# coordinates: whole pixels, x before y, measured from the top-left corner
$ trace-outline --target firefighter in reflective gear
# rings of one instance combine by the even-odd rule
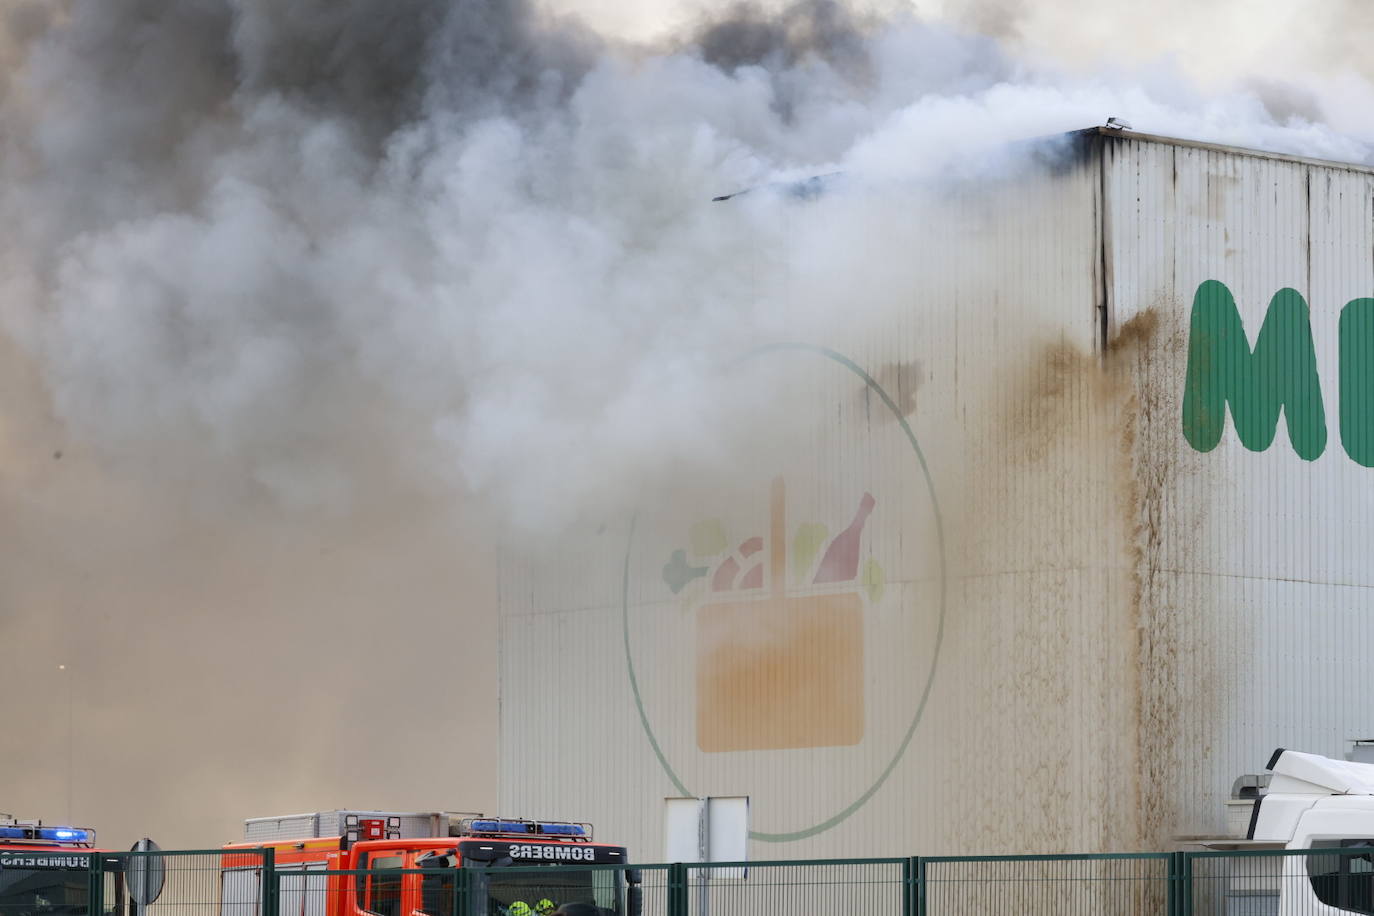
[[[535,908],[535,912],[540,916],[549,916],[555,909],[555,905],[553,901],[548,898],[543,898],[536,903]]]
[[[530,906],[523,901],[518,900],[511,903],[506,912],[507,916],[532,916],[532,910]]]

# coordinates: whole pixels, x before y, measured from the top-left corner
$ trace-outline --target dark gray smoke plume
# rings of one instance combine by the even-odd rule
[[[1364,158],[1370,124],[1321,125],[1309,104],[1279,105],[1276,91],[1199,93],[1172,76],[1081,78],[1017,57],[989,39],[906,14],[884,16],[820,0],[781,10],[729,6],[654,44],[634,45],[522,0],[10,0],[0,8],[0,565],[0,630],[9,689],[0,811],[92,822],[120,842],[147,832],[168,843],[228,842],[240,817],[337,806],[482,807],[495,795],[495,545],[514,550],[627,507],[637,495],[739,459],[729,434],[776,392],[729,390],[719,366],[754,343],[858,330],[911,303],[889,269],[903,253],[885,249],[863,195],[813,203],[816,219],[796,220],[795,201],[764,193],[713,206],[720,194],[842,171],[857,189],[934,179],[1012,141],[1129,116],[1138,128],[1342,158]],[[860,302],[788,278],[819,263],[866,281]]]
[[[693,40],[703,60],[732,72],[743,66],[760,66],[772,70],[785,70],[812,56],[840,70],[855,74],[865,74],[870,67],[866,24],[845,7],[832,0],[813,0],[787,8],[779,15],[770,15],[755,6],[741,5],[729,11],[727,16],[710,21]]]

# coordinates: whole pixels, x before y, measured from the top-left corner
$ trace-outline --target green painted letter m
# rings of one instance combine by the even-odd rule
[[[1224,284],[1210,279],[1199,286],[1192,307],[1188,362],[1182,421],[1185,438],[1198,451],[1209,451],[1217,446],[1224,432],[1226,407],[1228,403],[1241,444],[1253,451],[1263,451],[1273,442],[1282,408],[1293,448],[1302,459],[1314,460],[1324,452],[1327,434],[1307,304],[1299,292],[1286,287],[1273,296],[1252,352],[1233,296]]]

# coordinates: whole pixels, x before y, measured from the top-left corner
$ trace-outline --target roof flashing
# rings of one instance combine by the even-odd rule
[[[1374,165],[1301,156],[1238,146],[1145,133],[1133,130],[1126,131],[1100,126],[1069,132],[1068,136],[1100,136],[1116,142],[1138,141],[1220,152],[1236,155],[1280,161],[1310,166],[1337,169],[1374,174]]]

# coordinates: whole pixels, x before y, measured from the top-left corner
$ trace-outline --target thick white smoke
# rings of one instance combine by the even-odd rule
[[[903,253],[869,228],[864,194],[891,184],[1008,165],[1003,144],[1126,117],[1142,130],[1363,162],[1374,134],[1364,77],[1336,66],[1287,76],[1259,65],[1273,37],[1246,42],[1222,76],[1185,59],[1162,64],[1156,25],[1109,35],[1095,3],[1071,29],[1050,4],[954,3],[921,9],[851,8],[821,0],[791,6],[663,9],[585,4],[580,10],[508,0],[11,0],[0,7],[0,353],[0,507],[10,547],[0,559],[0,631],[12,645],[60,645],[98,671],[117,670],[129,656],[104,657],[110,642],[74,643],[110,606],[143,635],[122,648],[155,669],[170,647],[197,645],[227,653],[207,668],[199,649],[154,675],[241,695],[201,707],[210,735],[247,696],[266,709],[281,699],[244,686],[339,671],[302,663],[330,645],[360,671],[359,644],[412,671],[444,668],[444,641],[490,656],[490,625],[456,630],[454,607],[484,616],[483,561],[427,579],[456,529],[487,545],[504,532],[547,532],[618,508],[640,488],[667,485],[682,468],[725,466],[739,455],[729,434],[777,392],[727,389],[719,368],[757,341],[815,337],[829,328],[879,322],[900,295],[842,298],[830,285],[800,286],[788,278],[823,256],[836,276],[889,277]],[[344,710],[390,722],[394,707],[359,686],[315,696],[308,740],[283,725],[262,764],[318,765],[305,749],[345,740]],[[799,204],[786,194],[758,193],[712,204],[717,195],[837,172],[862,193]],[[420,664],[413,643],[376,644],[378,612],[403,615],[434,647]],[[356,758],[362,784],[395,776],[395,760],[381,752]],[[1084,69],[1103,42],[1143,42],[1110,69]],[[54,718],[35,715],[15,727],[44,747],[60,740]],[[1343,60],[1353,47],[1312,38],[1302,60]],[[393,565],[368,586],[345,575],[382,559]],[[254,778],[228,764],[213,777],[248,791]],[[276,649],[259,652],[256,633],[276,633]],[[476,717],[478,735],[490,742],[491,717]],[[77,723],[98,715],[77,696]],[[1347,15],[1333,2],[1310,21]],[[14,773],[45,769],[38,752]],[[402,684],[408,697],[432,687],[421,680]],[[470,706],[490,710],[492,687]]]
[[[441,479],[488,496],[498,515],[530,528],[564,524],[666,456],[713,448],[694,419],[719,398],[709,381],[740,347],[796,329],[798,304],[769,298],[780,286],[758,272],[787,269],[795,236],[776,232],[782,199],[724,216],[709,200],[721,192],[834,170],[879,183],[932,174],[1000,144],[1128,116],[1141,129],[1346,159],[1364,159],[1366,146],[1296,114],[1281,123],[1255,94],[1200,95],[1180,89],[1179,76],[1084,78],[1025,63],[990,40],[902,14],[882,19],[821,2],[771,13],[736,8],[665,50],[611,44],[580,27],[514,4],[201,2],[166,6],[130,1],[18,7],[9,17],[5,168],[5,327],[35,355],[68,431],[136,473],[150,447],[181,447],[234,491],[258,491],[289,506],[345,511],[377,467],[402,478]],[[824,319],[825,303],[812,303],[807,316]]]

